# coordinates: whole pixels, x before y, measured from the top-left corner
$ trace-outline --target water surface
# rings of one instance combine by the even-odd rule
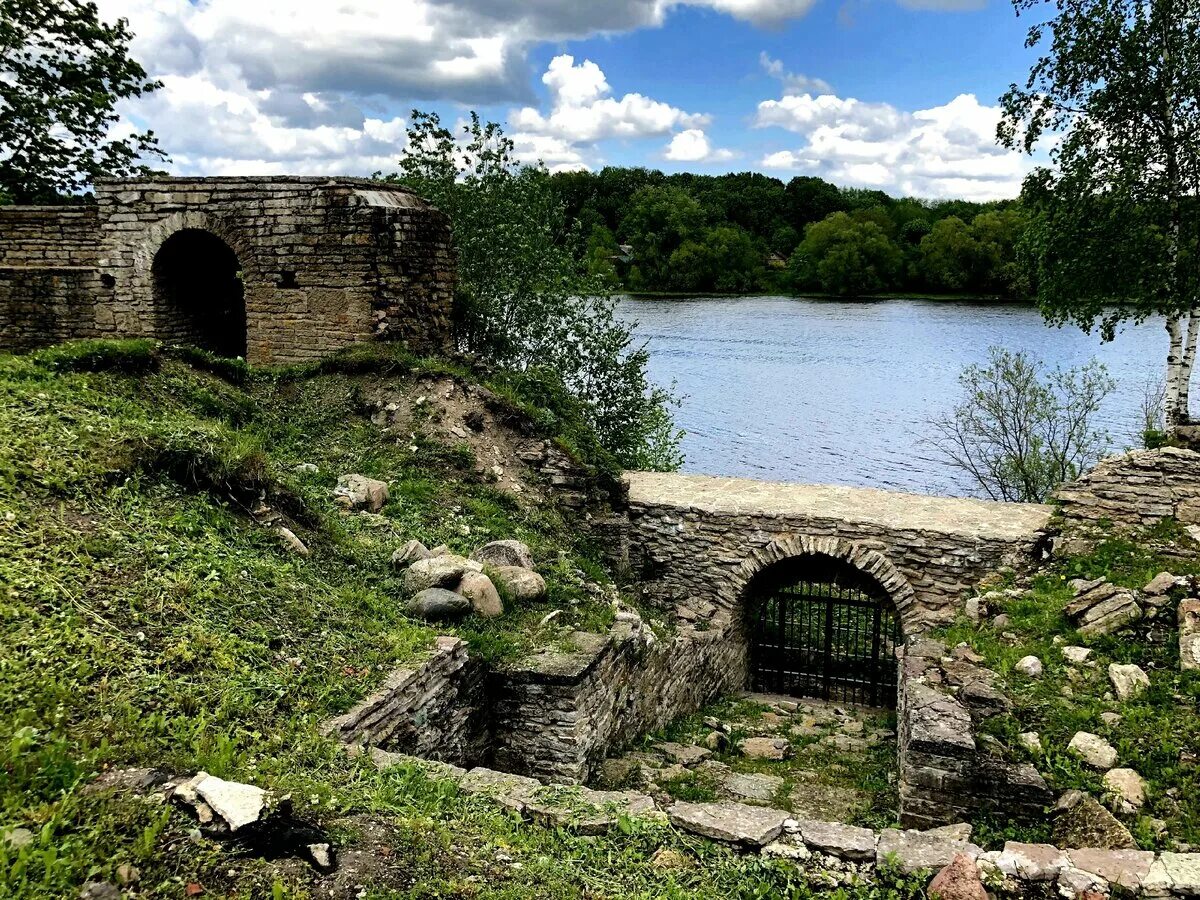
[[[1107,365],[1118,386],[1104,407],[1101,423],[1111,433],[1114,451],[1138,445],[1143,395],[1165,364],[1167,337],[1160,321],[1127,327],[1108,345],[1076,328],[1049,328],[1034,307],[949,301],[882,300],[853,302],[772,297],[668,300],[624,299],[620,314],[639,322],[637,334],[649,343],[651,375],[661,383],[675,382],[685,401],[676,418],[685,431],[686,472],[780,480],[858,485],[952,495],[976,494],[970,482],[922,442],[929,430],[923,423],[952,407],[959,396],[958,375],[966,365],[987,361],[989,345],[1024,351],[1052,366],[1073,367],[1097,357]]]

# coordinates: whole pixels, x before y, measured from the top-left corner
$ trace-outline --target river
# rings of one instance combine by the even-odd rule
[[[929,433],[924,423],[951,408],[961,394],[957,378],[965,365],[986,362],[990,345],[1025,351],[1052,366],[1073,367],[1096,357],[1106,364],[1118,387],[1106,402],[1099,422],[1110,432],[1114,452],[1139,445],[1143,399],[1148,385],[1160,380],[1168,340],[1160,321],[1125,327],[1109,345],[1076,328],[1050,328],[1034,307],[951,301],[886,300],[854,302],[766,296],[728,299],[658,300],[625,298],[618,306],[621,316],[637,322],[636,334],[649,345],[651,374],[660,384],[674,383],[684,401],[676,420],[684,430],[685,472],[779,480],[856,485],[958,496],[977,493],[970,481],[922,442]]]

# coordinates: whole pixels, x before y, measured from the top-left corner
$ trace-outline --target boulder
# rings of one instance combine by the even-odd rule
[[[441,588],[454,589],[466,572],[481,572],[483,567],[478,563],[454,554],[445,554],[413,562],[405,571],[403,578],[405,590],[412,595],[430,588]]]
[[[1063,848],[1137,849],[1136,842],[1128,830],[1092,796],[1084,796],[1080,801],[1070,808],[1060,813],[1054,824],[1053,837],[1055,844]]]
[[[1145,671],[1135,664],[1120,664],[1114,663],[1109,665],[1108,672],[1109,678],[1119,699],[1123,701],[1134,698],[1141,694],[1150,684],[1149,678]]]
[[[1133,814],[1145,804],[1147,783],[1135,770],[1128,768],[1114,768],[1104,774],[1103,783],[1106,791],[1113,799],[1118,811],[1127,814]]]
[[[348,474],[340,477],[334,492],[335,500],[350,509],[379,513],[389,498],[388,486],[386,482],[357,474]]]
[[[1102,738],[1094,734],[1080,731],[1074,735],[1068,745],[1068,750],[1089,765],[1096,769],[1107,770],[1116,765],[1118,755],[1116,749]]]
[[[427,559],[432,555],[426,546],[421,541],[413,539],[409,541],[392,553],[391,563],[394,567],[402,569],[417,561]]]
[[[973,858],[965,854],[957,854],[951,863],[943,868],[930,883],[927,889],[927,893],[931,900],[988,900],[988,894],[982,882],[977,865]]]
[[[1193,897],[1200,896],[1200,853],[1187,853],[1163,852],[1156,863],[1161,869],[1163,881],[1167,881],[1178,895]]]
[[[91,881],[84,884],[81,888],[78,895],[81,900],[122,900],[123,895],[121,890],[115,885],[107,882]]]
[[[170,795],[175,801],[191,808],[203,824],[209,824],[217,818],[232,832],[261,820],[268,811],[268,793],[263,789],[250,785],[224,780],[200,771],[193,777],[174,783],[170,790]]]
[[[489,572],[498,587],[515,602],[536,602],[546,597],[546,585],[541,575],[526,568],[518,566],[500,566],[498,567],[489,567]]]
[[[497,540],[489,543],[475,550],[471,555],[471,559],[491,567],[517,567],[527,569],[534,569],[533,559],[529,547],[522,542],[515,540]]]
[[[939,869],[952,863],[958,855],[963,854],[974,861],[983,851],[977,846],[961,840],[952,840],[911,830],[886,829],[880,835],[876,850],[876,865],[885,866],[892,859],[904,874],[931,869]]]
[[[871,861],[875,860],[876,836],[874,832],[866,828],[813,820],[799,820],[799,833],[801,838],[808,847],[846,860],[857,861]]]
[[[683,801],[676,801],[667,812],[671,823],[680,829],[719,841],[737,844],[758,849],[769,843],[781,834],[788,813],[775,809],[732,802],[714,803],[690,803]]]
[[[406,602],[405,610],[408,615],[430,621],[442,621],[460,618],[470,612],[472,608],[470,601],[460,594],[441,588],[428,588],[416,593]]]
[[[1036,679],[1042,676],[1044,669],[1042,661],[1036,656],[1032,655],[1027,655],[1017,662],[1014,669],[1019,673],[1031,679]]]
[[[1180,603],[1178,609],[1180,668],[1185,671],[1200,669],[1200,599],[1187,599]]]
[[[791,753],[790,743],[786,739],[767,737],[752,737],[744,739],[738,743],[738,749],[744,755],[750,758],[772,760],[783,760]]]
[[[457,592],[467,599],[475,613],[484,618],[494,618],[502,615],[504,610],[502,601],[496,588],[488,576],[480,572],[467,572],[461,578]]]

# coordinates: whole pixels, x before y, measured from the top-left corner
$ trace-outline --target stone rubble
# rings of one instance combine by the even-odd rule
[[[1108,675],[1119,700],[1124,701],[1137,697],[1150,685],[1149,677],[1141,667],[1133,664],[1123,664],[1111,663],[1108,668]]]
[[[1092,733],[1080,731],[1075,734],[1070,741],[1067,749],[1090,766],[1100,770],[1107,770],[1112,768],[1116,765],[1118,757],[1117,751],[1104,739]]]
[[[1180,666],[1183,671],[1200,669],[1200,599],[1185,599],[1178,605],[1178,613]]]
[[[784,821],[788,818],[788,813],[769,808],[729,802],[707,803],[690,803],[677,800],[667,811],[671,823],[684,830],[720,841],[737,844],[758,849],[767,845],[782,833]]]
[[[1083,637],[1092,638],[1113,633],[1140,619],[1143,613],[1133,592],[1110,583],[1104,578],[1089,581],[1077,579],[1071,582],[1075,595],[1073,600],[1065,607],[1064,612],[1077,628]]]
[[[379,513],[389,498],[388,486],[386,482],[357,474],[348,474],[340,477],[334,492],[334,499],[350,510],[364,510],[371,513]]]
[[[496,540],[475,549],[470,558],[488,567],[517,567],[531,570],[534,569],[534,561],[529,547],[522,542],[515,540]]]

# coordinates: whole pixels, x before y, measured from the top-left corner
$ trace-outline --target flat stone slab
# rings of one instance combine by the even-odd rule
[[[922,531],[966,537],[1011,542],[1027,540],[1050,521],[1050,506],[919,495],[866,488],[769,482],[749,479],[671,473],[625,472],[630,502],[730,515],[765,513],[782,516],[805,516],[871,525],[890,529]]]
[[[201,772],[202,776],[193,781],[194,790],[229,827],[231,832],[258,821],[264,814],[268,796],[266,791],[255,786],[224,780]]]
[[[891,859],[904,873],[940,869],[950,864],[958,854],[964,854],[976,860],[982,852],[981,848],[966,841],[941,838],[935,835],[928,835],[918,831],[889,829],[881,832],[876,850],[876,862],[878,866],[886,866]]]
[[[1067,852],[1073,868],[1098,876],[1110,884],[1133,890],[1138,889],[1149,874],[1156,855],[1151,851],[1087,849],[1072,849]]]
[[[465,774],[459,781],[459,789],[467,794],[484,796],[493,799],[510,808],[523,812],[528,801],[536,792],[543,788],[542,783],[533,778],[498,771],[482,767],[476,767]]]
[[[585,787],[553,785],[539,788],[524,802],[524,811],[536,823],[550,827],[560,827],[586,835],[603,834],[616,825],[621,817],[647,816],[658,812],[651,797],[637,792],[593,790]]]
[[[1010,841],[1005,844],[1003,850],[995,861],[997,868],[1006,876],[1032,882],[1052,881],[1071,864],[1065,853],[1058,848],[1048,844],[1032,844]]]
[[[1160,856],[1157,865],[1161,867],[1170,880],[1172,888],[1177,895],[1195,897],[1200,896],[1200,853],[1185,853],[1163,852]]]
[[[714,803],[691,803],[677,800],[668,811],[669,821],[678,828],[716,840],[760,849],[781,834],[784,821],[790,816],[786,811],[732,802]]]
[[[806,846],[843,859],[857,861],[870,861],[876,859],[876,834],[869,829],[835,823],[812,820],[799,820],[799,834]]]
[[[686,745],[673,742],[665,742],[654,745],[654,749],[660,752],[674,762],[689,767],[701,762],[711,756],[711,751],[702,747],[691,745]]]
[[[776,776],[757,774],[730,773],[724,781],[724,788],[730,793],[742,799],[760,801],[771,801],[785,783],[783,778]]]

